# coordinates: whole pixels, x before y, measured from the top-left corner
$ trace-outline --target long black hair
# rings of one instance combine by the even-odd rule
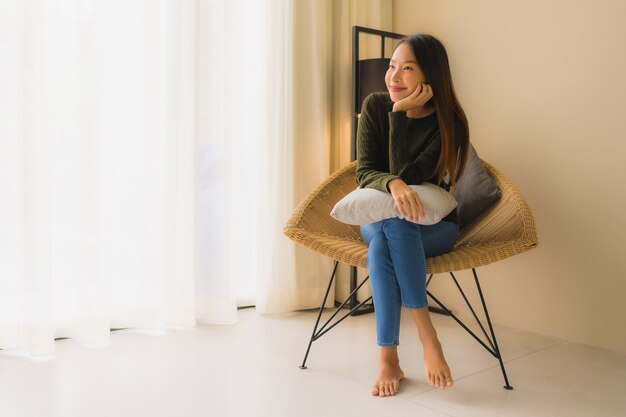
[[[425,34],[415,34],[402,39],[398,45],[405,43],[411,47],[419,66],[425,76],[426,82],[432,86],[433,96],[429,102],[433,103],[437,114],[441,138],[441,152],[436,169],[439,183],[444,178],[447,172],[450,174],[449,180],[451,186],[457,183],[465,167],[469,143],[469,130],[467,118],[456,96],[453,85],[447,53],[442,43],[433,36]],[[455,128],[455,121],[460,122],[463,126],[461,137],[454,137],[461,131]]]

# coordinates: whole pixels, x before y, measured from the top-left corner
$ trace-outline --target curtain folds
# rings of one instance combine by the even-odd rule
[[[261,313],[275,313],[316,306],[323,293],[326,278],[332,265],[330,261],[294,244],[281,232],[296,203],[329,174],[329,107],[328,51],[330,47],[330,2],[307,0],[233,1],[201,3],[200,26],[200,44],[208,46],[200,50],[199,82],[199,135],[201,162],[200,220],[202,228],[199,255],[198,297],[206,301],[207,310],[198,313],[199,320],[210,322],[236,322],[236,305],[254,304]],[[220,302],[223,307],[219,312],[214,309]]]
[[[72,337],[87,345],[107,343],[110,328],[192,325],[196,322],[235,323],[238,305],[255,305],[262,314],[317,307],[327,284],[333,262],[291,242],[281,233],[285,222],[305,195],[349,159],[350,87],[350,28],[353,23],[390,30],[392,2],[381,0],[135,0],[1,0],[0,5],[0,186],[3,194],[0,217],[0,349],[20,349],[34,355],[51,354],[55,337]]]
[[[0,111],[3,115],[0,127],[0,178],[3,200],[0,210],[0,349],[22,349],[33,355],[51,354],[55,337],[72,337],[85,344],[107,343],[110,328],[131,326],[158,328],[168,325],[194,325],[194,243],[196,217],[195,130],[195,26],[196,6],[194,1],[74,1],[2,1],[0,13]]]
[[[271,24],[280,39],[270,40],[269,45],[277,45],[282,38],[284,50],[283,61],[276,55],[272,61],[275,67],[269,69],[269,78],[285,73],[275,83],[281,80],[288,94],[281,103],[292,103],[275,112],[274,126],[279,130],[269,131],[268,138],[270,144],[267,163],[276,165],[275,178],[268,177],[264,184],[277,188],[277,194],[269,199],[261,217],[261,236],[271,238],[260,242],[259,259],[268,266],[259,268],[257,309],[265,314],[318,307],[327,286],[332,267],[331,260],[286,240],[282,233],[282,227],[299,202],[331,173],[350,162],[351,81],[351,29],[354,24],[386,30],[392,30],[392,2],[385,0],[295,0],[291,3],[291,16],[281,27],[276,20]],[[348,267],[341,265],[335,290],[339,298],[348,292]],[[380,43],[364,41],[364,53],[370,49],[378,51]],[[361,297],[368,297],[369,287],[363,287],[360,293]],[[325,307],[332,307],[334,303],[332,296]],[[281,1],[268,3],[287,4]]]
[[[324,1],[300,0],[291,3],[289,14],[281,25],[274,21],[268,44],[274,45],[282,42],[284,49],[281,54],[270,59],[268,70],[270,91],[281,91],[271,99],[280,106],[267,130],[267,153],[264,159],[268,165],[262,172],[269,176],[260,183],[262,194],[268,197],[260,212],[260,220],[270,218],[273,222],[259,221],[260,236],[269,237],[266,243],[259,242],[259,290],[257,294],[257,310],[263,313],[274,313],[318,306],[326,285],[324,281],[333,266],[329,260],[296,245],[284,236],[282,229],[298,202],[329,174],[329,112],[328,103],[330,88],[328,73],[329,58],[327,54],[331,40],[329,23],[331,19],[329,3]],[[281,85],[280,89],[271,87]]]
[[[352,60],[352,26],[357,25],[381,30],[392,31],[393,13],[393,2],[385,0],[341,0],[332,2],[332,49],[328,53],[332,56],[331,75],[332,92],[330,99],[330,131],[331,139],[330,159],[331,173],[349,163],[351,158],[351,120],[352,74],[351,70]],[[337,273],[335,296],[337,300],[344,300],[349,293],[349,280],[350,268],[346,265],[340,264]],[[379,57],[380,51],[380,43],[379,38],[361,35],[360,44],[360,59]],[[371,292],[368,281],[358,292],[358,299],[363,300],[371,296]],[[367,276],[367,270],[360,268],[357,272],[359,282]]]

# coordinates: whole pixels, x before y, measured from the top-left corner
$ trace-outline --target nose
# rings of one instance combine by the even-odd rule
[[[400,71],[399,73],[399,68],[396,67],[395,69],[392,69],[392,73],[390,78],[392,83],[395,82],[399,82],[400,80],[400,75],[399,77]]]

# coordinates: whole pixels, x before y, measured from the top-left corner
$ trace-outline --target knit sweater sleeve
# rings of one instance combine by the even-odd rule
[[[360,188],[372,188],[385,192],[389,192],[387,185],[390,181],[396,178],[401,178],[397,175],[393,175],[389,172],[388,151],[386,144],[382,140],[384,134],[386,137],[386,132],[382,132],[383,129],[378,119],[379,113],[375,96],[371,94],[364,100],[357,132],[357,158],[356,181]]]
[[[424,150],[415,157],[411,158],[410,153],[404,147],[407,142],[406,138],[407,117],[405,112],[393,112],[389,114],[390,128],[390,161],[390,170],[404,179],[410,179],[410,183],[414,185],[419,185],[431,179],[434,175],[441,150],[441,139],[438,132],[425,146]]]

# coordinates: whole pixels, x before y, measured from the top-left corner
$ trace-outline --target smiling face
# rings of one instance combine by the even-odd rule
[[[418,64],[415,56],[410,46],[406,42],[402,42],[395,50],[393,54],[385,77],[385,81],[392,101],[396,102],[408,96],[416,89],[419,84],[426,81],[425,77]]]

